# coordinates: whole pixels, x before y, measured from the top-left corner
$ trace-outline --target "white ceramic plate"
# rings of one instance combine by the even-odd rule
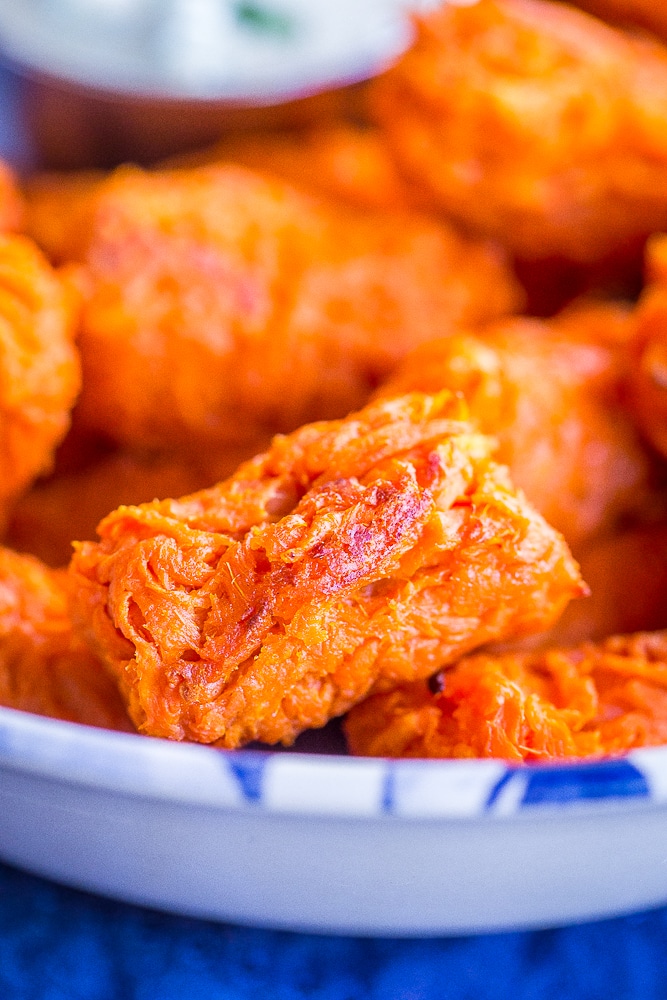
[[[420,935],[548,926],[627,912],[667,902],[667,747],[635,752],[624,759],[590,764],[509,768],[497,761],[385,761],[320,754],[226,751],[92,729],[0,708],[0,856],[8,862],[62,882],[131,902],[198,916],[268,927],[355,934]]]

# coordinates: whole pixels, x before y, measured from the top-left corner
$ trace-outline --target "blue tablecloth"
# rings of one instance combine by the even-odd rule
[[[611,920],[547,931],[415,940],[325,937],[243,928],[153,912],[77,892],[0,865],[0,1000],[288,1000],[529,1000],[664,1000],[667,996],[667,908]]]

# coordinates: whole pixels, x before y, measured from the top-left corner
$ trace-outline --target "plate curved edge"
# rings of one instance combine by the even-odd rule
[[[497,760],[398,760],[252,750],[231,751],[97,729],[0,707],[0,767],[133,795],[234,810],[249,809],[274,813],[368,818],[433,819],[505,818],[550,809],[593,810],[667,804],[667,746],[637,750],[623,757],[563,764],[513,765]]]

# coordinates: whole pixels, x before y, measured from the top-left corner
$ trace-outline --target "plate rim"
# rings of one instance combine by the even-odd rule
[[[559,814],[578,815],[667,805],[667,746],[644,748],[617,757],[526,765],[494,759],[439,760],[372,758],[316,753],[285,753],[260,749],[229,750],[107,730],[0,706],[0,768],[101,792],[224,810],[258,812],[263,814],[374,820],[491,821]]]

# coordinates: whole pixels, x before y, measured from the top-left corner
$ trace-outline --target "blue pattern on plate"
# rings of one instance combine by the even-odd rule
[[[649,784],[641,771],[627,760],[622,759],[560,768],[547,767],[531,770],[522,805],[529,806],[546,803],[560,803],[596,799],[650,797]]]
[[[490,810],[496,803],[502,793],[517,772],[513,770],[508,769],[501,779],[499,779],[493,787],[485,803],[485,809]]]
[[[390,765],[386,768],[383,781],[380,809],[383,814],[391,814],[394,810],[395,802],[396,780],[397,772],[395,766]]]
[[[267,757],[254,754],[241,756],[231,754],[223,758],[224,762],[236,779],[246,800],[253,802],[260,802],[262,797],[264,773]]]
[[[624,798],[650,798],[651,792],[647,779],[638,767],[623,759],[559,767],[550,766],[510,769],[494,786],[486,803],[487,810],[494,807],[510,783],[520,780],[524,786],[517,809],[547,804],[551,805],[594,800]]]

